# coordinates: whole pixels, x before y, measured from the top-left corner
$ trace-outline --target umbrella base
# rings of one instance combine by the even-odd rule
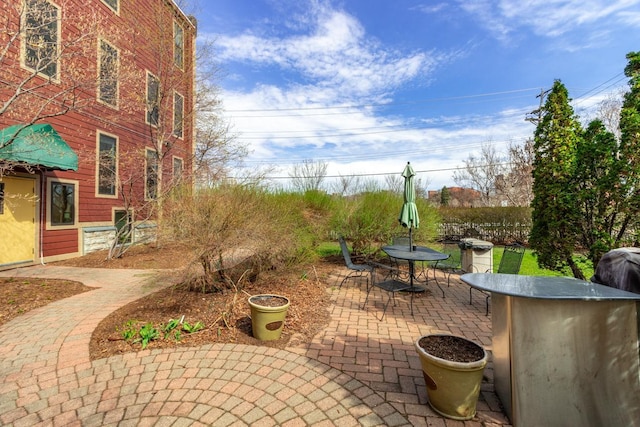
[[[412,286],[414,287],[410,287],[402,291],[402,292],[406,292],[421,293],[426,291],[426,288],[424,288],[420,286]]]

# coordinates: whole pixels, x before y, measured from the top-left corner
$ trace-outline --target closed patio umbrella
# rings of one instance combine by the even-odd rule
[[[413,250],[412,235],[412,228],[418,228],[419,224],[419,217],[417,207],[415,202],[416,198],[415,186],[414,179],[415,173],[409,161],[402,173],[403,178],[405,179],[404,186],[404,202],[400,213],[399,220],[402,226],[409,228],[409,249]]]

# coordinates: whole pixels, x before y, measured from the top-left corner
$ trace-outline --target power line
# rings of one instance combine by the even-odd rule
[[[434,126],[430,123],[419,126],[395,125],[358,128],[303,130],[286,130],[278,131],[275,135],[270,130],[258,131],[250,131],[242,132],[239,138],[243,140],[276,140],[299,139],[336,138],[349,138],[393,133],[412,132],[430,129]],[[452,100],[471,99],[482,98],[496,95],[518,93],[531,91],[531,88],[462,96],[424,99],[408,102],[352,105],[344,106],[312,107],[264,109],[228,110],[232,112],[284,112],[297,111],[302,112],[311,110],[316,111],[321,110],[367,108],[378,106],[388,107],[392,106],[413,105]],[[577,104],[586,99],[587,95],[595,96],[618,84],[625,79],[624,73],[618,73],[604,82],[585,92],[573,101]],[[501,116],[505,118],[514,117],[521,115],[525,116],[531,112],[527,109],[523,108],[514,110],[509,115]],[[277,117],[281,118],[294,117],[307,117],[307,115],[285,115],[271,116],[255,115],[245,117],[258,118]],[[450,120],[447,124],[454,124],[469,120],[468,117],[461,117],[454,120]],[[345,114],[345,111],[337,113],[322,113],[325,114]],[[361,114],[362,110],[352,112]]]
[[[317,156],[312,157],[316,161],[353,161],[354,159],[358,161],[382,159],[392,157],[396,157],[404,155],[409,155],[414,156],[422,154],[427,155],[432,155],[447,151],[454,149],[459,151],[463,149],[469,149],[483,146],[481,145],[488,140],[481,140],[468,143],[453,145],[454,144],[442,145],[436,148],[432,146],[421,149],[416,149],[415,146],[404,150],[398,150],[379,152],[372,154],[359,154],[356,159],[352,154],[319,157]],[[304,159],[293,159],[289,157],[288,159],[252,160],[245,160],[245,163],[256,165],[272,165],[276,164],[282,166],[295,165]],[[491,142],[499,145],[511,142],[521,142],[526,141],[529,137],[516,137],[498,141],[492,140]]]
[[[593,92],[606,85],[614,79],[619,79],[605,87],[591,96],[597,95],[603,91],[617,84],[621,81],[627,79],[623,72],[621,72],[612,77],[594,88],[593,88],[574,99],[577,100],[581,100],[586,97],[589,93]]]
[[[347,105],[327,106],[307,107],[285,108],[261,109],[252,109],[226,110],[226,112],[235,113],[262,112],[296,111],[313,111],[322,110],[345,109],[358,109],[376,107],[385,107],[397,105],[412,105],[426,103],[447,101],[456,100],[478,98],[486,97],[505,94],[524,92],[533,90],[537,90],[540,88],[527,88],[523,89],[519,89],[480,94],[466,95],[450,97],[432,98],[428,98],[402,102],[388,103],[380,103],[358,104]]]
[[[492,166],[506,166],[513,165],[513,162],[505,162],[503,163],[499,163],[487,165],[467,166],[463,166],[446,168],[422,170],[416,170],[415,173],[423,173],[448,172],[473,168],[480,168]],[[323,178],[335,178],[358,177],[388,176],[391,175],[400,175],[400,172],[377,173],[347,174],[343,175],[324,175]],[[304,176],[300,177],[284,176],[265,176],[264,179],[282,180],[283,179],[296,179],[300,178],[305,179],[316,179],[322,176]],[[236,177],[227,177],[231,179]]]
[[[362,130],[367,132],[328,134],[322,132],[335,132],[336,130],[319,129],[315,130],[288,130],[276,131],[280,134],[290,134],[306,132],[316,132],[320,134],[315,134],[284,136],[269,136],[270,131],[245,131],[241,134],[267,134],[264,136],[240,136],[241,139],[251,140],[270,139],[299,139],[318,138],[369,135],[378,133],[407,132],[418,130],[430,129],[435,126],[431,120],[435,121],[435,119],[431,119],[422,126],[411,126],[400,124],[396,125],[350,128],[342,128],[337,131],[358,131]],[[459,118],[447,120],[445,124],[450,125],[454,125],[460,123],[467,123],[471,120],[467,117],[459,117]],[[503,115],[502,118],[516,117],[525,114],[529,110],[522,108],[514,111],[507,115]]]

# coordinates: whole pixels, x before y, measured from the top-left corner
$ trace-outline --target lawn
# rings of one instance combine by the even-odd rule
[[[542,268],[538,266],[536,257],[531,249],[526,249],[522,264],[520,271],[520,275],[545,276],[572,276],[569,271],[562,273]],[[340,248],[337,242],[328,241],[319,245],[317,251],[320,256],[337,255],[341,255]],[[503,251],[503,247],[499,246],[495,246],[493,250],[493,259],[494,271],[497,271]],[[584,263],[580,263],[587,279],[588,280],[593,274],[593,268],[590,266],[585,266]]]
[[[538,266],[537,259],[532,250],[530,249],[526,249],[519,274],[523,275],[542,276],[567,276],[572,277],[572,273],[568,270],[562,273],[542,268]],[[495,246],[493,249],[493,258],[494,272],[497,271],[503,251],[503,247],[499,246]],[[585,265],[584,261],[578,261],[588,281],[593,274],[593,268],[589,265]]]

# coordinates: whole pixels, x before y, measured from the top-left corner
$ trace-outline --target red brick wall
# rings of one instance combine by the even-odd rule
[[[94,47],[60,63],[61,81],[41,88],[39,93],[45,98],[57,93],[68,84],[64,71],[75,70],[88,84],[77,91],[77,99],[83,106],[64,115],[39,121],[50,123],[80,158],[78,171],[50,171],[45,173],[45,184],[48,177],[78,181],[79,203],[77,226],[88,225],[112,224],[112,210],[123,206],[122,195],[118,199],[96,196],[96,157],[97,132],[102,131],[118,138],[119,153],[128,155],[118,163],[122,173],[129,166],[141,177],[134,185],[138,200],[144,199],[144,147],[153,147],[149,125],[145,123],[146,70],[161,78],[161,85],[168,89],[167,104],[162,106],[167,115],[167,133],[171,131],[173,120],[173,89],[185,97],[184,138],[171,140],[172,151],[167,153],[163,165],[163,181],[171,181],[173,155],[183,158],[185,171],[190,171],[193,133],[190,109],[193,99],[193,28],[166,0],[150,0],[120,1],[120,10],[117,15],[100,0],[57,0],[53,2],[61,7],[63,18],[61,32],[62,41],[86,32],[78,22],[95,13],[102,19],[99,33],[104,34],[104,39],[119,49],[121,65],[119,92],[119,109],[114,109],[97,102],[95,83],[97,72],[98,39],[94,36],[91,42]],[[45,257],[78,252],[78,230],[48,230],[42,225],[42,247]],[[13,43],[0,68],[0,100],[7,99],[12,89],[10,82],[20,82],[29,72],[20,66],[20,43]],[[184,72],[173,65],[173,19],[180,21],[184,30]],[[17,108],[0,115],[0,128],[22,122],[28,118],[27,110]],[[17,15],[11,4],[20,2],[0,2],[0,16],[10,16],[12,28],[17,30]],[[10,35],[8,31],[0,31],[0,48],[7,45]],[[42,194],[40,199],[46,204],[48,195]],[[85,17],[75,20],[74,15]]]

